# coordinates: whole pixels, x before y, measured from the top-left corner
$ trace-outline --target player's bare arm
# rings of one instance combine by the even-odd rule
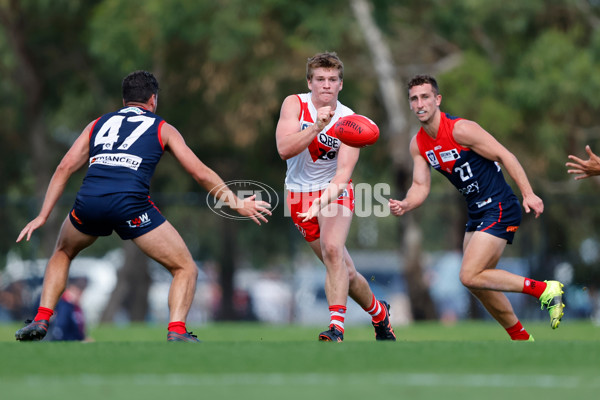
[[[351,178],[355,166],[359,157],[360,149],[341,144],[338,154],[338,159],[336,173],[327,187],[323,192],[320,197],[314,200],[310,208],[305,213],[297,213],[304,223],[318,215],[319,211],[325,207],[338,197],[346,188]]]
[[[316,135],[323,130],[331,120],[335,112],[328,106],[317,109],[317,118],[314,124],[303,130],[302,131],[298,118],[300,114],[301,110],[300,102],[297,96],[291,95],[284,100],[280,113],[280,117],[276,129],[276,140],[278,153],[284,161],[297,155],[307,148]]]
[[[166,122],[162,128],[162,137],[165,148],[172,153],[177,160],[183,167],[197,182],[201,186],[216,198],[223,201],[230,207],[235,210],[241,215],[251,218],[254,222],[260,225],[260,221],[268,222],[265,215],[272,215],[269,202],[255,200],[256,195],[244,199],[240,199],[230,190],[217,173],[203,163],[189,147],[182,136],[176,128]]]
[[[589,145],[586,145],[585,149],[589,157],[587,161],[573,155],[569,155],[568,158],[573,162],[567,162],[566,165],[569,168],[567,172],[570,174],[575,174],[574,180],[579,180],[593,176],[600,175],[600,157],[593,153]]]
[[[523,207],[528,214],[533,210],[536,218],[543,213],[544,209],[543,201],[534,193],[526,174],[522,166],[514,154],[507,149],[478,124],[472,121],[462,120],[456,123],[453,133],[454,139],[461,145],[469,148],[487,159],[498,162],[504,166],[507,172],[517,185],[523,197]]]
[[[25,237],[28,242],[33,232],[40,227],[44,225],[62,194],[67,183],[71,175],[78,170],[83,167],[88,160],[89,152],[89,139],[90,131],[93,125],[92,120],[79,136],[65,155],[57,167],[48,186],[42,206],[39,215],[25,226],[18,236],[16,242],[20,242]]]
[[[428,162],[421,156],[415,136],[411,141],[410,146],[410,152],[413,159],[413,180],[411,186],[407,192],[406,197],[402,200],[390,199],[388,205],[393,215],[398,216],[404,215],[405,213],[418,207],[425,201],[430,191],[431,172]]]

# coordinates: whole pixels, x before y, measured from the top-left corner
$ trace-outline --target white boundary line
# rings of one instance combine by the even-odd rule
[[[429,387],[436,386],[473,388],[477,387],[534,388],[560,388],[567,389],[600,388],[600,379],[593,379],[575,376],[547,375],[482,374],[400,373],[352,373],[348,374],[314,373],[307,374],[297,373],[284,374],[280,373],[234,373],[230,374],[143,374],[121,375],[116,376],[92,374],[72,375],[67,379],[72,382],[77,382],[85,386],[141,385],[146,386],[160,385],[185,386],[283,386],[292,384],[307,385],[324,385],[333,383],[348,385],[363,385],[367,380],[372,384],[380,384],[400,386]],[[57,382],[66,383],[61,377],[43,376],[31,376],[22,380],[28,385],[45,385]]]

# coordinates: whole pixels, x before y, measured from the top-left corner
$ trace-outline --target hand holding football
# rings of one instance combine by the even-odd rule
[[[377,125],[367,117],[357,114],[353,114],[339,119],[334,126],[334,132],[338,139],[346,145],[359,148],[374,144],[379,139],[379,129]]]

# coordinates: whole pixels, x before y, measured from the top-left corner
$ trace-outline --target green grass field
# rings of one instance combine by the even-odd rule
[[[600,391],[600,328],[586,321],[565,321],[555,332],[545,323],[524,323],[537,340],[533,343],[513,343],[499,326],[491,322],[467,322],[447,327],[436,323],[421,323],[395,329],[399,340],[394,343],[378,343],[374,341],[372,327],[348,326],[343,344],[316,342],[319,327],[277,326],[254,324],[214,324],[193,330],[203,340],[202,344],[167,343],[165,326],[98,327],[91,332],[95,343],[44,342],[22,343],[14,341],[14,332],[20,325],[0,325],[0,398],[4,400],[21,399],[172,399],[179,398],[222,399],[308,399],[326,398],[355,399],[387,398],[426,399],[533,399],[598,398]]]

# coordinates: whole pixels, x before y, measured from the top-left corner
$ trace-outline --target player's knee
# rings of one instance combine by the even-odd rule
[[[469,289],[475,289],[477,288],[476,284],[475,277],[473,274],[465,273],[461,271],[460,275],[459,273],[459,278],[462,285]]]
[[[69,261],[69,262],[73,260],[77,255],[80,252],[64,247],[58,247],[58,245],[51,257],[51,258],[56,259],[65,259]]]
[[[185,270],[186,274],[188,275],[190,280],[196,281],[198,277],[198,269],[195,263],[193,263],[186,267]]]
[[[322,245],[322,252],[324,259],[341,259],[343,256],[343,247],[338,246],[337,244],[329,243],[324,242]]]
[[[197,280],[198,274],[198,268],[194,262],[188,263],[184,262],[179,264],[169,265],[164,265],[167,270],[174,276],[179,275],[177,276],[185,275],[188,279]]]
[[[356,270],[353,268],[348,268],[347,267],[349,280],[351,283],[354,282],[356,278],[357,280],[358,275]]]

